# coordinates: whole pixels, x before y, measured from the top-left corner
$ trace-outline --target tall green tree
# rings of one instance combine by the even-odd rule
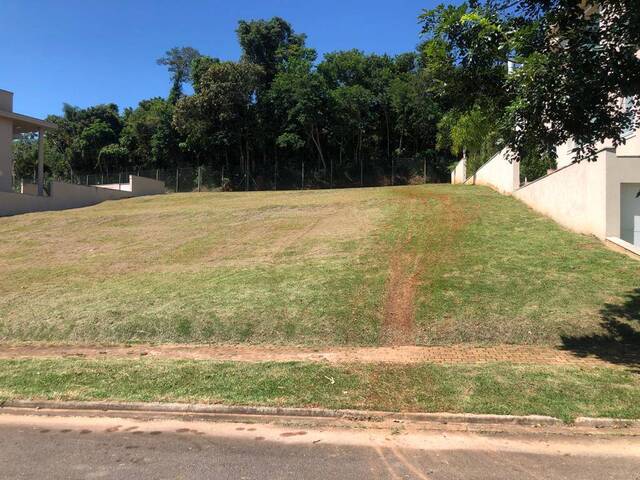
[[[175,104],[179,98],[183,95],[183,83],[191,83],[191,66],[194,60],[201,56],[198,50],[191,47],[174,47],[166,52],[165,55],[157,60],[158,65],[166,66],[171,75],[172,85],[168,99],[170,103]]]

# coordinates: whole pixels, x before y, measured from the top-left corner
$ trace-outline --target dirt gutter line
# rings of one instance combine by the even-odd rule
[[[27,412],[35,410],[97,412],[104,416],[115,415],[119,413],[176,414],[231,415],[270,417],[286,417],[293,420],[302,418],[331,419],[374,422],[406,422],[415,424],[424,423],[456,424],[461,425],[492,425],[515,426],[550,427],[570,426],[594,428],[640,428],[640,420],[578,417],[574,422],[567,424],[558,418],[539,415],[518,416],[514,415],[438,413],[405,413],[355,410],[339,410],[312,408],[271,407],[263,406],[239,406],[196,404],[168,403],[73,401],[53,401],[7,400],[0,404],[0,415],[10,409],[14,414],[15,410]]]

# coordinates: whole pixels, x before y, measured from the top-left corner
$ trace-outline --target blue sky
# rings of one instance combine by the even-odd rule
[[[292,23],[296,31],[308,34],[308,45],[317,49],[320,54],[341,49],[359,48],[367,52],[394,54],[414,49],[419,40],[418,16],[422,9],[431,7],[439,2],[428,0],[207,0],[0,0],[0,88],[15,92],[14,107],[16,112],[41,117],[51,113],[60,113],[63,102],[83,107],[99,103],[114,102],[122,107],[135,105],[144,98],[166,95],[170,86],[167,72],[154,61],[172,46],[193,46],[203,53],[225,59],[237,59],[240,53],[235,34],[238,20],[281,16]]]

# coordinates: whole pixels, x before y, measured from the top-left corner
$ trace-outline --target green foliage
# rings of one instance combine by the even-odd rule
[[[101,163],[99,157],[100,151],[108,145],[117,143],[122,129],[122,119],[119,114],[118,108],[115,104],[99,105],[83,109],[65,104],[63,108],[63,116],[49,116],[48,120],[57,125],[57,129],[49,131],[47,135],[47,142],[51,144],[57,155],[63,157],[69,171],[64,173],[71,173],[75,171],[108,171],[111,165]]]
[[[14,173],[17,179],[35,179],[37,170],[38,158],[38,138],[37,134],[25,134],[20,136],[18,140],[13,142],[12,146],[12,150]],[[57,150],[48,137],[45,137],[45,176],[63,177],[68,168],[65,159]]]
[[[430,177],[447,178],[446,165],[452,160],[448,148],[437,153],[436,140],[437,124],[453,98],[446,85],[446,65],[434,65],[429,56],[451,63],[451,55],[443,50],[443,44],[424,45],[420,53],[408,52],[396,56],[369,54],[354,49],[327,53],[319,62],[315,50],[306,46],[306,38],[280,17],[267,20],[239,21],[237,34],[242,53],[239,61],[225,61],[203,55],[191,47],[172,47],[157,63],[167,67],[173,84],[168,97],[142,100],[136,108],[128,108],[120,115],[115,105],[101,105],[84,109],[66,106],[62,116],[50,118],[61,127],[53,134],[52,144],[65,160],[67,174],[136,168],[166,168],[203,165],[213,170],[224,169],[231,188],[267,186],[276,173],[280,186],[299,185],[301,164],[305,164],[307,181],[317,186],[353,185],[358,177],[361,183],[378,184],[387,183],[393,167],[402,156],[408,162],[427,158]],[[193,94],[184,96],[182,88],[185,83],[193,85]]]
[[[467,171],[470,176],[494,154],[500,149],[498,142],[495,114],[476,105],[472,109],[462,113],[452,110],[446,113],[438,125],[437,146],[442,149],[450,148],[452,153],[457,156],[466,155],[467,161]]]
[[[456,115],[464,115],[480,104],[484,110],[493,112],[492,135],[509,148],[514,158],[530,165],[521,169],[537,176],[554,163],[556,147],[570,139],[575,140],[577,159],[592,159],[599,142],[609,139],[616,145],[624,142],[623,131],[638,127],[640,83],[640,60],[636,54],[640,46],[640,5],[637,0],[616,0],[596,5],[568,0],[541,1],[527,0],[469,1],[458,6],[444,5],[424,12],[421,18],[427,39],[420,48],[426,71],[436,79],[436,85]],[[507,64],[511,60],[523,65],[507,77]],[[455,123],[451,118],[441,121],[442,129],[452,128]],[[448,140],[453,132],[441,131],[441,137]],[[619,99],[630,98],[625,107]]]
[[[184,134],[186,149],[199,155],[215,155],[215,149],[221,146],[239,145],[241,156],[248,155],[247,143],[251,134],[251,119],[254,108],[254,97],[262,71],[260,67],[250,63],[212,62],[206,70],[200,73],[196,87],[197,93],[192,96],[183,98],[177,103],[174,118],[174,125],[179,133]]]
[[[268,88],[275,76],[282,61],[283,54],[292,47],[302,47],[305,43],[305,35],[296,34],[290,24],[282,18],[276,17],[269,20],[240,21],[236,32],[243,52],[242,61],[260,66],[264,73],[263,79],[264,85]]]
[[[175,103],[182,95],[182,84],[191,82],[192,78],[191,68],[194,61],[200,57],[200,53],[195,49],[191,47],[174,47],[166,52],[165,55],[157,60],[157,64],[166,66],[171,75],[173,84],[168,99],[171,104]]]
[[[181,153],[178,145],[182,138],[172,125],[174,106],[170,101],[158,98],[148,100],[143,100],[136,109],[127,109],[124,114],[124,123],[119,142],[128,152],[126,163],[121,165],[152,167],[168,167],[181,159]]]

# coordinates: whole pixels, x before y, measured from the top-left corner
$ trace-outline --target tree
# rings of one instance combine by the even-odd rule
[[[191,82],[191,66],[194,60],[201,56],[197,49],[190,47],[174,47],[166,52],[165,55],[157,60],[157,64],[166,66],[171,75],[172,85],[168,99],[170,103],[175,104],[182,95],[182,84]]]
[[[449,147],[435,156],[436,126],[444,111],[459,105],[459,92],[468,89],[462,69],[455,65],[443,42],[423,46],[419,52],[407,52],[396,56],[369,54],[354,49],[329,53],[318,63],[316,51],[305,45],[305,35],[298,33],[286,20],[276,17],[269,20],[239,21],[237,33],[242,52],[240,60],[223,62],[189,47],[171,49],[157,62],[168,67],[173,85],[168,97],[142,100],[135,108],[126,108],[121,116],[116,105],[99,105],[85,109],[65,105],[63,115],[50,118],[58,127],[47,140],[61,157],[68,175],[126,168],[170,168],[201,165],[223,170],[231,188],[240,186],[261,188],[299,185],[301,164],[305,166],[306,182],[318,185],[353,184],[358,176],[363,183],[365,170],[369,178],[384,183],[397,155],[414,158],[449,158]],[[446,174],[439,160],[431,163],[435,171]],[[181,92],[185,82],[192,85],[194,94]]]
[[[337,116],[339,124],[344,132],[351,136],[354,147],[354,152],[353,157],[354,163],[360,167],[360,184],[363,185],[364,166],[364,162],[361,154],[367,131],[371,128],[373,120],[373,106],[375,102],[375,97],[370,91],[360,85],[355,85],[351,86],[340,86],[331,92],[331,96]]]
[[[177,103],[173,122],[178,132],[185,136],[183,148],[194,154],[200,163],[208,158],[210,162],[216,157],[217,149],[224,148],[226,160],[231,147],[237,148],[241,170],[246,174],[249,168],[249,160],[251,153],[251,147],[255,93],[262,70],[259,66],[247,63],[219,62],[210,64],[207,70],[201,73],[198,84],[194,86],[197,92],[192,96],[183,98]]]
[[[38,136],[34,133],[20,135],[18,139],[12,143],[12,151],[14,174],[16,179],[29,178],[35,180],[37,174],[38,156]],[[64,177],[68,170],[68,166],[62,154],[56,148],[47,135],[45,138],[45,165],[44,163],[45,173],[57,177]]]
[[[123,127],[119,142],[129,153],[128,161],[132,165],[160,168],[167,167],[174,167],[180,162],[182,155],[179,145],[182,139],[180,135],[172,125],[174,110],[174,105],[161,97],[141,101],[136,109],[127,109],[124,114]]]
[[[640,2],[636,0],[618,0],[603,2],[597,8],[593,4],[563,1],[539,2],[524,1],[518,3],[521,20],[527,28],[509,44],[518,49],[518,60],[524,65],[510,78],[509,85],[512,100],[505,114],[503,133],[511,148],[521,156],[532,146],[536,146],[539,155],[555,157],[555,147],[573,138],[575,144],[574,151],[579,159],[594,159],[598,143],[610,139],[615,146],[624,143],[623,131],[638,127],[640,84],[640,60],[637,53],[640,48]],[[615,99],[629,98],[627,105]]]
[[[452,153],[457,156],[466,155],[467,161],[467,174],[472,174],[496,152],[500,149],[498,143],[498,137],[495,113],[476,105],[470,110],[463,112],[452,110],[443,116],[439,124],[438,149],[450,148]]]
[[[63,108],[63,116],[50,116],[46,119],[59,127],[48,132],[47,137],[56,151],[63,156],[70,171],[92,172],[97,169],[102,171],[106,166],[99,161],[99,154],[102,148],[118,141],[122,127],[122,121],[119,114],[118,108],[115,104],[99,105],[83,109],[66,104]]]
[[[277,114],[285,118],[284,130],[278,137],[278,145],[282,147],[293,146],[299,148],[302,143],[309,141],[317,153],[320,168],[325,171],[327,167],[324,151],[323,140],[328,100],[328,91],[324,79],[313,68],[313,61],[316,52],[304,48],[298,55],[290,57],[275,77],[269,93],[271,103],[275,106]]]
[[[423,14],[422,19],[431,58],[439,51],[441,60],[445,52],[453,61],[449,67],[455,74],[453,83],[466,88],[465,98],[473,105],[499,112],[498,135],[509,148],[515,160],[555,158],[555,147],[573,138],[578,159],[594,159],[598,142],[610,139],[616,145],[624,142],[623,131],[637,121],[640,89],[640,60],[636,54],[640,46],[640,2],[636,0],[614,0],[598,4],[571,0],[488,0],[468,2],[456,7],[442,5]],[[523,64],[511,76],[506,76],[508,61]],[[452,107],[462,111],[470,109],[469,105],[462,107],[454,103]],[[628,98],[626,108],[616,99]]]
[[[279,17],[274,17],[268,20],[240,21],[236,31],[242,51],[242,61],[260,66],[263,71],[261,82],[263,87],[268,88],[275,77],[281,64],[285,59],[286,54],[291,46],[303,47],[305,43],[305,35],[296,34],[292,26],[286,21]]]

